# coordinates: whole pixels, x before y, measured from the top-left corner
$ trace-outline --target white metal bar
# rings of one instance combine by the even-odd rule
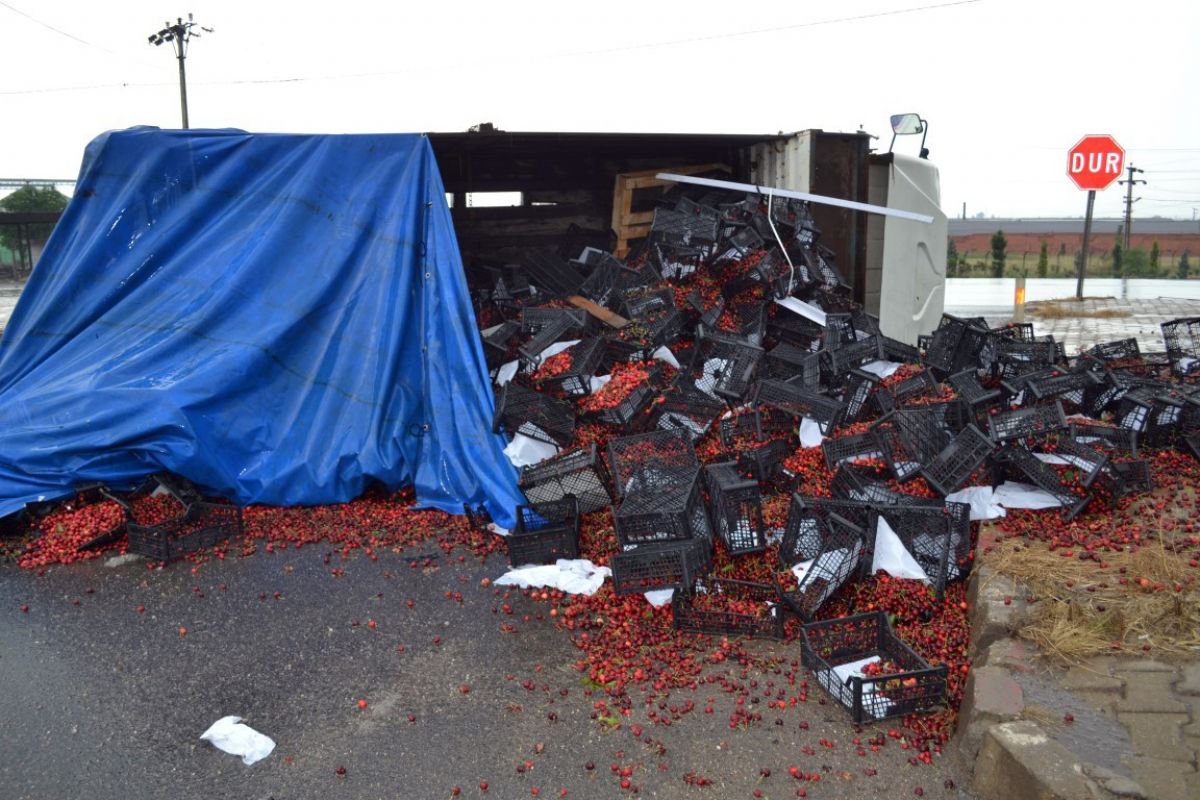
[[[853,201],[802,192],[713,179],[667,173],[659,173],[656,177],[661,180],[685,183],[724,189],[743,191],[791,198],[821,204],[868,212],[931,224],[933,220],[932,216]]]

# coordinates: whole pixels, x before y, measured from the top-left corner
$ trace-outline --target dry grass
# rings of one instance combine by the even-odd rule
[[[1068,663],[1116,651],[1113,644],[1119,642],[1121,652],[1141,652],[1146,644],[1156,656],[1195,655],[1200,648],[1200,591],[1187,579],[1192,572],[1186,559],[1161,540],[1143,546],[1136,551],[1105,554],[1106,567],[1051,551],[1043,544],[1035,543],[1027,547],[1021,539],[1009,539],[998,545],[988,557],[990,566],[1024,584],[1037,599],[1030,607],[1030,622],[1020,634],[1038,645],[1042,651]],[[1121,576],[1127,579],[1125,586],[1118,583]]]
[[[1115,308],[1085,309],[1079,305],[1082,301],[1071,298],[1067,299],[1031,302],[1026,304],[1026,313],[1032,316],[1045,319],[1078,318],[1125,318],[1132,315],[1128,310]],[[1083,298],[1083,300],[1104,300],[1112,298]]]

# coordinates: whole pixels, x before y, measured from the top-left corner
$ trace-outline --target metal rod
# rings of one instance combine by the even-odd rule
[[[821,204],[895,217],[930,224],[934,221],[932,216],[875,205],[797,191],[712,179],[666,173],[660,173],[655,176],[662,180],[733,190],[785,197]]]
[[[1094,205],[1096,192],[1089,189],[1088,194],[1083,238],[1077,276],[1076,299],[1082,299],[1084,279],[1087,266]]]
[[[183,49],[184,43],[180,42],[180,50],[178,54],[179,71],[180,93],[182,116],[182,129],[189,129],[185,66],[186,53]]]

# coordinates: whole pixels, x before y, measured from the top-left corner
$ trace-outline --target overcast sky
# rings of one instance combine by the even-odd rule
[[[949,214],[1012,216],[1081,216],[1087,199],[1065,176],[1066,152],[1084,133],[1112,133],[1145,173],[1136,212],[1190,219],[1200,208],[1200,4],[1192,0],[962,0],[849,0],[806,2],[604,0],[600,2],[347,2],[315,5],[271,0],[118,0],[0,0],[0,120],[0,178],[74,178],[86,142],[104,130],[140,125],[179,127],[177,67],[168,45],[153,48],[146,40],[167,18],[194,12],[196,21],[216,31],[192,42],[187,62],[191,127],[236,127],[252,131],[319,132],[456,131],[486,120],[506,130],[629,131],[762,133],[809,128],[853,131],[862,126],[887,150],[890,113],[917,111],[929,121],[928,147],[941,172],[943,209]],[[1121,214],[1123,191],[1116,185],[1097,196],[1097,215]],[[915,153],[911,136],[896,149]]]

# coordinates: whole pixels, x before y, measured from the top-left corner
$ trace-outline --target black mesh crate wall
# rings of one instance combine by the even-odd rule
[[[828,600],[854,575],[858,572],[865,553],[864,540],[861,531],[836,514],[831,514],[824,529],[820,534],[821,538],[819,550],[794,588],[783,592],[784,601],[792,612],[805,621],[811,621]]]
[[[823,351],[823,362],[828,380],[832,383],[837,383],[845,379],[850,370],[881,358],[878,338],[871,336],[853,342],[843,343],[835,349],[827,349]]]
[[[976,417],[989,409],[1000,406],[1002,400],[1002,392],[998,389],[987,389],[979,382],[977,369],[969,369],[950,376],[947,381],[958,394],[962,401],[966,403],[972,414]]]
[[[889,390],[896,405],[902,405],[911,400],[921,397],[936,395],[940,390],[940,385],[937,379],[930,370],[924,370],[892,385]]]
[[[923,361],[929,366],[945,374],[957,373],[969,366],[982,366],[981,354],[990,336],[988,328],[972,325],[968,320],[944,314],[926,346]]]
[[[1140,349],[1136,338],[1126,338],[1097,344],[1085,351],[1086,355],[1107,362],[1140,357]]]
[[[872,505],[928,505],[931,501],[892,490],[884,481],[885,474],[875,469],[847,464],[838,469],[830,483],[830,491],[833,498]]]
[[[672,599],[673,627],[678,631],[725,636],[763,637],[781,640],[784,636],[785,615],[779,588],[771,584],[725,579],[700,579],[684,591],[675,593]]]
[[[700,478],[698,473],[689,481],[665,487],[645,488],[629,493],[614,510],[614,525],[617,538],[622,548],[647,544],[694,539],[711,541],[712,537],[708,516],[703,501]]]
[[[769,317],[767,325],[769,334],[781,343],[786,342],[805,352],[814,352],[819,350],[825,329],[810,320],[781,307],[775,305],[772,309],[773,316]]]
[[[871,425],[871,430],[876,433],[883,447],[885,460],[897,480],[903,482],[918,475],[921,465],[921,455],[912,449],[906,442],[896,418],[897,413],[893,412],[882,417]]]
[[[792,384],[776,380],[764,380],[759,383],[753,403],[758,412],[765,408],[777,410],[795,418],[808,417],[818,424],[823,433],[828,433],[840,425],[846,404],[827,396]],[[761,437],[762,429],[760,424],[758,433]]]
[[[614,405],[585,413],[585,417],[602,424],[624,427],[629,425],[640,412],[644,411],[657,394],[656,384],[660,374],[658,366],[653,366],[648,371],[647,377],[631,388],[625,396]]]
[[[998,457],[999,463],[1004,467],[1013,469],[1031,483],[1055,497],[1062,506],[1062,515],[1069,521],[1079,515],[1093,498],[1091,492],[1081,496],[1073,492],[1070,487],[1064,484],[1058,472],[1040,460],[1030,451],[1022,447],[1005,447]]]
[[[538,288],[543,294],[560,295],[576,294],[583,280],[583,276],[579,269],[563,258],[553,248],[530,248],[523,253],[522,264],[532,284]]]
[[[511,436],[521,434],[540,441],[562,447],[570,442],[574,435],[576,421],[574,408],[568,403],[530,389],[511,381],[503,386],[497,399],[492,429],[498,433],[502,428]]]
[[[1150,423],[1150,418],[1154,403],[1154,391],[1145,387],[1128,391],[1118,401],[1115,416],[1115,421],[1119,427],[1125,428],[1136,432],[1140,435],[1145,433]]]
[[[1111,469],[1110,456],[1075,440],[1065,437],[1058,440],[1054,446],[1054,453],[1070,463],[1080,471],[1080,483],[1086,488],[1090,488],[1099,481],[1099,485],[1112,496],[1121,494],[1122,490],[1119,484],[1119,476]]]
[[[706,210],[693,203],[682,209],[661,207],[655,208],[650,234],[653,241],[668,244],[696,245],[713,243],[717,240],[720,223],[719,214],[713,209]]]
[[[821,356],[819,352],[807,351],[783,341],[766,353],[763,365],[766,377],[783,380],[794,380],[809,388],[819,388],[821,373]]]
[[[1174,319],[1160,324],[1172,373],[1179,377],[1193,374],[1200,369],[1200,317]]]
[[[915,363],[921,361],[921,353],[917,347],[886,336],[881,334],[880,341],[884,358],[891,361],[903,363]]]
[[[562,453],[543,462],[523,468],[520,473],[518,485],[528,500],[534,503],[558,500],[571,496],[578,497],[580,513],[590,513],[610,506],[613,499],[608,488],[611,482],[606,462],[600,454],[596,444]]]
[[[1051,433],[1067,429],[1067,424],[1061,402],[1056,402],[1026,407],[993,415],[989,419],[989,434],[995,443],[1004,443],[1034,438],[1041,438]]]
[[[719,417],[725,408],[724,403],[699,390],[692,381],[681,377],[670,389],[665,392],[653,408],[654,417],[654,427],[660,429],[680,429],[686,431],[694,442],[710,429],[713,421]]]
[[[970,570],[972,549],[969,504],[947,503],[943,505],[900,505],[880,507],[877,511],[878,518],[884,519],[905,548],[926,574],[938,598],[943,597],[946,584],[966,578]],[[869,572],[873,555],[874,538],[868,534],[867,540],[872,546],[864,559],[865,572]]]
[[[825,539],[835,526],[835,522],[854,532],[861,538],[864,534],[872,512],[871,504],[838,499],[810,497],[794,494],[790,498],[789,511],[778,555],[781,564],[789,568],[796,563],[815,559],[820,554]]]
[[[695,580],[709,571],[712,557],[710,542],[702,540],[692,540],[650,545],[641,545],[615,554],[611,560],[613,593],[621,595],[666,589],[682,589],[693,584]]]
[[[945,449],[952,437],[945,422],[944,413],[935,406],[922,406],[897,410],[891,415],[896,424],[907,451],[913,457],[922,465],[932,462],[935,457]]]
[[[558,316],[539,327],[537,333],[518,348],[518,354],[522,363],[534,369],[540,364],[542,352],[551,345],[564,338],[575,326],[572,318],[565,316]]]
[[[1123,494],[1140,494],[1152,492],[1154,488],[1154,483],[1148,461],[1142,460],[1124,462],[1116,462],[1111,465],[1113,470],[1120,478]]]
[[[724,298],[718,297],[712,307],[706,310],[704,306],[704,300],[699,290],[695,290],[687,296],[687,304],[694,314],[696,324],[709,328],[715,326],[724,310]]]
[[[152,560],[166,562],[203,548],[211,547],[234,536],[240,536],[243,532],[243,521],[242,508],[234,505],[194,501],[188,507],[184,515],[156,525],[140,525],[131,521],[127,524],[129,552],[144,556]]]
[[[936,710],[944,706],[948,669],[944,664],[934,668],[894,634],[884,613],[878,611],[807,624],[802,628],[801,651],[803,665],[836,701],[848,710],[854,722],[860,724],[915,713]],[[897,671],[873,676],[852,675],[844,681],[835,668],[877,657],[881,662],[893,665]]]
[[[471,528],[480,532],[487,531],[489,525],[493,521],[490,514],[482,504],[475,506],[464,503],[463,509],[466,517]]]
[[[693,370],[697,387],[706,393],[722,398],[732,405],[740,401],[750,392],[758,363],[764,352],[762,348],[743,340],[706,331],[700,336],[699,345],[700,355]]]
[[[1083,404],[1086,393],[1095,391],[1097,387],[1104,383],[1104,378],[1093,372],[1080,371],[1029,380],[1026,384],[1026,390],[1032,399],[1039,402],[1053,397],[1061,397],[1077,405]]]
[[[614,358],[621,361],[635,361],[648,360],[658,348],[670,343],[679,335],[682,325],[682,315],[674,307],[652,312],[645,317],[631,321],[623,328],[605,334],[606,346]]]
[[[510,564],[515,567],[524,564],[552,564],[560,558],[573,559],[578,557],[579,547],[580,514],[578,499],[573,496],[560,500],[516,506],[516,525],[507,538],[507,542]]]
[[[523,308],[521,312],[521,327],[522,333],[529,334],[538,332],[549,326],[558,326],[562,323],[566,323],[564,330],[583,329],[588,323],[588,313],[580,309],[572,309],[549,306],[532,306]]]
[[[640,489],[671,486],[689,483],[700,467],[690,436],[679,430],[658,430],[647,433],[611,439],[608,444],[608,456],[610,471],[618,498],[624,497],[628,492]]]
[[[1059,352],[1057,343],[1053,341],[1022,341],[1011,339],[999,340],[998,347],[998,361],[1007,368],[1022,365],[1041,367],[1053,365],[1059,361]]]
[[[519,333],[521,328],[520,324],[514,321],[505,321],[482,336],[483,347],[486,361],[489,368],[496,369],[509,359],[511,341]]]
[[[737,473],[734,461],[706,465],[703,471],[707,491],[711,522],[716,534],[724,544],[731,555],[737,555],[760,552],[766,548],[765,530],[763,525],[761,491],[757,481],[744,479]]]
[[[1138,451],[1138,438],[1137,431],[1096,423],[1080,421],[1071,421],[1070,426],[1070,436],[1083,444],[1104,446],[1124,451],[1136,456]]]
[[[668,288],[655,289],[648,287],[641,287],[628,290],[623,294],[620,310],[623,316],[631,319],[640,318],[656,312],[664,312],[675,307],[674,293]]]
[[[843,424],[849,424],[858,420],[868,408],[874,392],[880,381],[878,375],[854,368],[849,374],[842,397],[846,407],[843,418]]]
[[[794,450],[793,445],[788,441],[776,439],[746,450],[738,454],[738,468],[759,482],[767,483],[776,481],[780,476],[783,462]]]
[[[872,429],[858,434],[844,435],[825,439],[822,444],[823,453],[827,467],[832,470],[844,462],[872,459],[883,462],[885,458],[885,448],[878,433]]]
[[[570,359],[570,365],[564,372],[539,378],[536,370],[531,378],[541,390],[559,391],[570,396],[583,396],[591,393],[591,379],[602,370],[605,353],[604,343],[601,339],[593,337],[584,340],[566,350]]]
[[[971,476],[974,471],[980,467],[995,448],[995,444],[976,425],[970,424],[957,434],[942,451],[930,462],[922,467],[921,474],[934,490],[944,496],[962,487]]]

